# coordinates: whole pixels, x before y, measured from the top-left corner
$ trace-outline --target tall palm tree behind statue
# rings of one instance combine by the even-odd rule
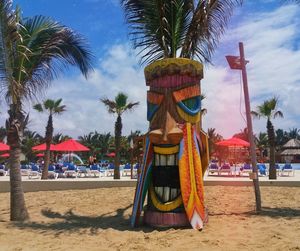
[[[269,100],[264,101],[264,103],[258,106],[256,111],[251,112],[253,116],[258,118],[262,117],[267,118],[267,131],[270,150],[270,160],[269,175],[269,179],[276,179],[275,156],[275,134],[273,125],[271,121],[272,118],[281,117],[283,117],[283,113],[279,110],[277,110],[278,102],[278,98],[274,97]]]
[[[10,219],[16,221],[22,221],[29,218],[25,203],[21,180],[20,167],[21,142],[23,135],[24,127],[28,119],[23,109],[23,104],[25,100],[30,100],[34,97],[56,77],[57,73],[69,65],[77,66],[86,77],[91,67],[91,54],[86,47],[82,38],[72,30],[47,17],[39,16],[23,19],[20,14],[20,9],[13,10],[11,0],[1,0],[0,5],[0,90],[4,94],[9,107],[9,117],[6,122],[7,136],[7,141],[11,148],[9,161],[10,175],[11,207]]]
[[[107,108],[109,113],[115,114],[117,115],[117,119],[115,123],[115,164],[114,175],[114,179],[120,179],[120,172],[119,168],[120,162],[120,147],[122,131],[122,117],[121,119],[122,114],[126,111],[130,111],[134,108],[133,107],[138,105],[139,103],[140,102],[130,103],[132,102],[127,103],[128,96],[121,92],[115,97],[115,100],[110,100],[106,98],[102,98],[101,100]]]
[[[62,113],[67,109],[65,109],[66,105],[61,105],[62,99],[54,100],[50,99],[46,99],[41,105],[41,103],[34,105],[34,109],[38,111],[38,112],[42,112],[46,111],[50,113],[49,114],[47,125],[46,128],[45,137],[46,149],[44,157],[44,167],[42,173],[42,179],[48,179],[48,167],[50,163],[50,147],[52,142],[53,134],[53,115],[57,114],[58,115]]]
[[[135,48],[140,49],[142,63],[150,63],[156,60],[164,58],[175,58],[179,56],[185,58],[195,58],[202,62],[210,62],[211,56],[218,44],[220,37],[224,32],[228,22],[229,18],[232,14],[234,7],[242,2],[241,0],[225,0],[205,1],[183,0],[163,0],[159,1],[155,0],[123,0],[121,1],[125,14],[126,20],[131,30],[130,34]]]

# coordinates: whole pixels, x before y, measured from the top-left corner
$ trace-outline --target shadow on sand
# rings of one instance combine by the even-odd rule
[[[170,228],[164,228],[158,229],[147,226],[141,225],[140,227],[134,228],[131,227],[129,218],[124,216],[124,212],[132,206],[132,204],[124,208],[119,209],[113,212],[107,213],[96,217],[90,216],[77,215],[71,209],[67,212],[63,214],[50,210],[52,209],[43,210],[41,211],[42,215],[48,218],[57,220],[53,223],[33,222],[17,222],[13,224],[20,229],[30,229],[44,231],[54,231],[56,236],[64,233],[73,233],[77,232],[86,231],[93,235],[102,230],[111,228],[116,230],[123,231],[141,231],[145,233],[152,232],[153,230],[164,231],[168,230]]]
[[[299,217],[300,219],[300,209],[296,209],[287,207],[277,208],[266,207],[262,207],[262,210],[259,212],[258,213],[254,211],[238,212],[239,213],[234,212],[230,212],[226,213],[223,212],[219,213],[209,213],[209,216],[263,216],[275,218],[282,218],[291,219]]]

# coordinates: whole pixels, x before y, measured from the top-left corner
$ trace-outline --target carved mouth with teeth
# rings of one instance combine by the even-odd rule
[[[173,210],[180,206],[182,203],[179,174],[178,159],[178,152],[170,154],[164,154],[158,153],[154,151],[154,156],[152,168],[152,182],[150,190],[150,196],[153,204],[155,208],[161,211],[166,211]]]

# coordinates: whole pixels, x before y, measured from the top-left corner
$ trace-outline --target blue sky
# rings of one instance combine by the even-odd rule
[[[248,78],[252,109],[265,100],[274,96],[278,96],[280,100],[279,107],[285,115],[285,119],[278,119],[274,121],[275,128],[282,128],[286,130],[295,127],[300,128],[300,112],[298,108],[300,92],[300,44],[299,40],[300,32],[300,7],[295,5],[282,5],[283,1],[262,0],[258,1],[246,1],[242,7],[235,9],[234,14],[227,31],[223,37],[213,59],[213,65],[205,66],[205,76],[201,83],[203,92],[206,97],[203,104],[208,111],[204,118],[204,129],[212,128],[225,137],[229,137],[243,129],[246,125],[244,119],[244,107],[240,76],[239,72],[230,70],[226,64],[225,55],[238,55],[238,41],[244,41],[246,57],[251,61],[248,65]],[[41,100],[45,98],[62,98],[68,110],[64,115],[54,118],[55,132],[60,132],[75,137],[96,130],[100,132],[112,132],[115,119],[112,115],[107,114],[105,107],[99,102],[99,98],[104,97],[113,98],[120,91],[127,93],[131,101],[140,101],[141,105],[132,113],[124,114],[123,119],[124,124],[123,131],[125,135],[134,130],[147,131],[148,125],[146,118],[146,88],[143,75],[143,67],[139,66],[136,52],[132,50],[127,34],[127,30],[118,0],[14,0],[14,4],[19,4],[23,11],[23,16],[43,15],[49,16],[83,35],[88,41],[95,56],[95,71],[87,81],[81,76],[77,70],[71,68],[54,81]],[[30,129],[43,134],[47,119],[47,115],[41,115],[32,110],[32,104],[26,104],[26,110],[30,112]],[[262,120],[253,120],[255,133],[265,131],[266,122]],[[0,117],[0,124],[4,124],[6,114],[2,113]]]

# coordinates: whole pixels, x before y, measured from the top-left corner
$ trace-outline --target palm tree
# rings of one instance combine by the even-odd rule
[[[42,179],[48,179],[48,167],[50,163],[50,146],[52,142],[53,132],[54,131],[53,126],[53,115],[58,115],[62,113],[67,109],[65,109],[66,105],[61,105],[62,99],[55,100],[49,99],[48,99],[43,102],[43,104],[39,103],[34,105],[34,109],[38,111],[39,112],[43,112],[45,111],[49,113],[49,114],[48,120],[46,128],[45,137],[46,149],[44,157],[44,167],[42,173]]]
[[[72,30],[47,17],[39,16],[23,19],[20,14],[20,9],[13,10],[12,5],[10,0],[2,0],[0,3],[0,79],[1,93],[4,93],[9,109],[8,113],[9,117],[6,122],[7,136],[7,141],[11,148],[9,161],[10,173],[11,209],[10,220],[22,221],[29,218],[25,203],[21,180],[20,167],[21,142],[25,125],[28,120],[28,115],[24,114],[23,105],[25,100],[31,100],[39,94],[58,74],[62,70],[69,65],[77,66],[86,78],[91,66],[91,54],[87,48],[82,38]]]
[[[53,145],[54,144],[58,144],[65,141],[69,139],[71,139],[71,137],[67,135],[63,135],[62,133],[56,133],[52,138]]]
[[[300,133],[300,129],[296,128],[292,128],[291,130],[290,128],[288,134],[287,132],[289,139],[298,139],[300,138],[300,134],[298,133]]]
[[[256,138],[255,136],[255,142],[256,146],[259,150],[260,155],[260,159],[263,159],[264,155],[264,152],[266,148],[268,145],[268,140],[267,133],[264,133],[260,132]]]
[[[184,58],[196,58],[202,62],[209,62],[221,36],[225,31],[229,18],[232,14],[234,7],[242,2],[241,0],[223,0],[205,1],[183,0],[121,0],[121,3],[125,13],[125,17],[131,31],[130,33],[134,48],[140,49],[141,57],[141,62],[148,63],[164,58],[175,58],[179,55]]]
[[[274,127],[271,121],[272,118],[281,117],[283,117],[283,113],[279,110],[277,110],[278,102],[278,97],[274,97],[269,100],[264,101],[264,103],[258,106],[256,111],[251,112],[253,116],[258,118],[262,117],[267,118],[267,131],[270,150],[270,162],[269,175],[269,179],[276,179],[275,157],[275,136]]]
[[[133,107],[137,106],[140,102],[130,103],[132,102],[127,103],[128,96],[121,92],[115,97],[115,100],[110,100],[106,98],[102,98],[101,100],[107,108],[109,113],[115,114],[117,115],[117,119],[115,123],[115,164],[114,175],[114,179],[120,179],[120,172],[119,168],[120,162],[120,147],[122,132],[122,117],[121,119],[122,114],[126,111],[132,111]]]
[[[26,160],[29,161],[33,161],[34,157],[35,159],[36,157],[32,150],[32,147],[41,143],[42,139],[42,136],[37,133],[38,132],[27,130],[24,131],[24,136],[22,141],[22,145],[21,150],[22,148],[22,153],[25,154]]]

